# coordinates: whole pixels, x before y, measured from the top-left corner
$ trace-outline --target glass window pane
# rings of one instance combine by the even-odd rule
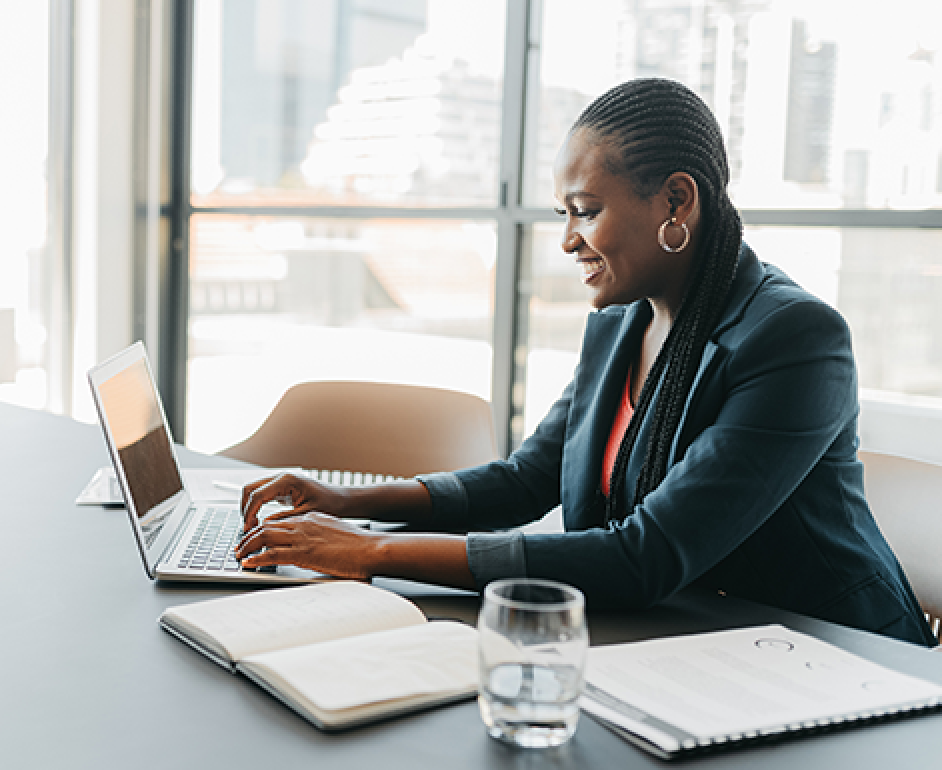
[[[187,445],[199,450],[216,451],[251,435],[287,388],[300,381],[341,379],[372,380],[452,388],[490,399],[496,229],[493,222],[422,220],[285,219],[245,216],[199,215],[192,218],[187,423]]]
[[[554,151],[583,105],[612,84],[640,76],[668,76],[682,81],[698,92],[712,108],[726,137],[732,177],[731,191],[737,205],[747,208],[830,208],[834,207],[923,208],[942,206],[942,6],[935,0],[903,0],[890,4],[873,0],[854,4],[852,12],[845,0],[598,0],[583,3],[577,15],[564,0],[545,0],[541,52],[541,87],[529,109],[538,116],[536,134],[526,146],[525,198],[530,205],[549,205],[552,200],[551,167]],[[593,45],[572,56],[572,39],[592,39]]]
[[[197,0],[193,107],[192,186],[195,205],[351,204],[356,205],[492,205],[496,204],[505,16],[505,0],[456,3],[451,0]]]
[[[942,339],[937,331],[942,327],[942,231],[922,229],[746,227],[745,239],[762,260],[777,265],[807,290],[840,310],[851,327],[861,388],[876,397],[885,398],[887,393],[903,394],[902,398],[942,407]],[[526,303],[526,387],[514,407],[524,415],[517,441],[530,434],[573,375],[588,307],[577,268],[560,249],[561,224],[535,225],[525,259],[529,261],[529,295],[522,298]]]
[[[580,350],[586,317],[590,309],[581,277],[582,273],[570,255],[564,253],[560,247],[562,224],[540,223],[532,226],[524,243],[523,272],[530,279],[521,283],[528,293],[521,297],[523,320],[520,326],[526,330],[525,346],[522,352],[527,368],[520,374],[526,383],[515,393],[513,439],[516,444],[531,433],[572,377]]]
[[[942,231],[906,229],[748,227],[745,236],[762,259],[779,265],[794,279],[826,301],[838,307],[851,327],[861,387],[868,390],[892,392],[942,400],[942,344],[938,331],[942,326]]]
[[[45,169],[47,150],[47,132],[49,32],[48,5],[44,2],[0,4],[0,102],[8,108],[0,122],[0,166],[4,183],[0,187],[0,232],[4,233],[0,255],[0,400],[37,408],[46,406],[48,376],[44,358],[48,325],[43,293],[44,243],[46,232],[46,192]]]

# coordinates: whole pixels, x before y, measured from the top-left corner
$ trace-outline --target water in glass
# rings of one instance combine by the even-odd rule
[[[577,589],[549,581],[514,579],[492,583],[486,589],[478,624],[481,681],[479,702],[483,720],[491,737],[522,747],[533,748],[559,746],[575,733],[579,714],[578,699],[581,691],[588,639],[585,626],[583,597]]]

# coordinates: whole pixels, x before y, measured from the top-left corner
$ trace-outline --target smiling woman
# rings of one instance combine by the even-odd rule
[[[238,553],[248,566],[289,563],[358,578],[382,574],[477,588],[496,578],[524,575],[564,581],[583,589],[591,606],[647,607],[692,584],[926,645],[935,643],[902,570],[875,523],[863,494],[862,467],[857,458],[857,381],[848,328],[838,313],[760,260],[742,241],[740,219],[727,195],[729,172],[720,129],[706,105],[687,88],[671,80],[645,79],[618,85],[588,106],[570,130],[555,164],[555,190],[566,221],[562,245],[581,265],[592,303],[576,375],[530,438],[505,461],[384,485],[347,490],[286,475],[247,487],[243,496],[247,533]],[[357,530],[335,516],[405,521],[430,532],[460,532],[468,535],[382,533]],[[561,534],[508,532],[561,504],[566,531]],[[288,493],[294,508],[258,524],[260,505]]]
[[[690,269],[690,256],[697,248],[678,248],[698,228],[699,204],[697,184],[689,174],[675,173],[665,180],[657,195],[641,197],[624,177],[613,174],[607,168],[609,159],[614,151],[607,142],[601,142],[588,130],[577,130],[565,140],[558,156],[555,176],[558,185],[557,198],[565,203],[565,208],[556,210],[568,219],[561,246],[582,266],[584,283],[590,290],[591,303],[598,309],[613,304],[626,304],[644,297],[669,297],[667,312],[675,314],[683,298]],[[645,237],[653,229],[659,233],[670,251],[678,255],[672,260],[664,260],[664,249],[657,238],[652,241]],[[667,241],[676,242],[676,248]]]

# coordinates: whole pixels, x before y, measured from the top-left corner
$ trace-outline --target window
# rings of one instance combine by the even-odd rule
[[[942,140],[942,8],[927,0],[856,5],[853,13],[839,0],[804,2],[692,0],[600,0],[576,14],[563,0],[544,0],[541,31],[531,43],[531,64],[538,60],[538,86],[530,89],[524,187],[527,205],[544,208],[552,203],[552,162],[555,149],[582,108],[606,87],[634,76],[667,76],[686,82],[712,107],[725,134],[731,169],[731,194],[747,223],[745,237],[762,259],[777,264],[801,284],[841,310],[852,328],[862,389],[872,394],[887,392],[942,399],[942,361],[938,341],[942,300],[942,197],[938,185]],[[574,367],[586,311],[575,273],[558,247],[560,225],[535,223],[524,242],[523,322],[527,335],[517,359],[526,358],[526,384],[515,388],[516,440],[530,432]],[[573,40],[593,40],[573,56]]]
[[[501,0],[472,4],[417,0],[198,0],[195,6],[189,289],[187,392],[187,444],[202,450],[218,450],[250,434],[290,384],[313,379],[369,379],[448,387],[490,398],[500,150],[505,7]]]
[[[560,223],[552,211],[552,163],[559,143],[582,108],[604,89],[627,78],[655,75],[677,78],[694,88],[714,110],[727,140],[733,199],[743,213],[747,239],[761,255],[842,311],[852,326],[863,389],[942,405],[942,361],[938,352],[937,243],[942,231],[942,40],[942,7],[931,0],[863,1],[850,14],[841,0],[588,0],[577,9],[562,1],[456,3],[442,0],[193,0],[193,65],[182,82],[193,114],[187,130],[188,182],[168,210],[182,219],[187,360],[161,362],[182,372],[168,401],[187,404],[187,444],[210,451],[236,441],[261,420],[285,388],[300,379],[363,378],[445,385],[491,397],[504,451],[527,436],[571,376],[588,308],[576,269],[558,246]],[[365,345],[374,354],[346,353]]]
[[[49,97],[49,9],[45,2],[5,3],[0,7],[0,103],[17,106],[0,120],[0,165],[4,178],[0,190],[0,229],[3,233],[3,247],[0,251],[0,400],[37,408],[46,408],[49,398],[49,364],[46,357],[50,333],[57,333],[50,327],[49,286],[50,271],[46,258],[46,203],[47,117]]]
[[[337,379],[386,381],[444,387],[490,397],[493,295],[496,242],[493,222],[460,220],[313,218],[206,214],[194,216],[191,226],[188,425],[188,444],[205,449],[220,449],[251,435],[287,388],[300,381]]]
[[[541,205],[551,204],[551,165],[556,146],[583,106],[608,86],[634,77],[663,76],[679,79],[698,92],[714,111],[727,141],[733,198],[741,208],[939,208],[942,201],[934,183],[942,136],[939,96],[942,83],[936,30],[942,27],[942,9],[930,0],[910,0],[891,6],[881,2],[858,4],[852,13],[842,0],[803,2],[768,0],[599,0],[576,15],[563,0],[545,0],[540,51],[540,89],[532,98],[538,123],[528,154],[528,201]],[[583,45],[573,57],[572,39],[593,40],[590,51]]]
[[[194,205],[495,205],[500,128],[504,6],[496,0],[464,6],[442,0],[251,0],[244,2],[197,1],[192,191]]]

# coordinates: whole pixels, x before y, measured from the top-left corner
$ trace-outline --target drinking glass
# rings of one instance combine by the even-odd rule
[[[552,581],[532,579],[506,579],[487,584],[478,620],[480,677],[479,704],[483,720],[491,737],[527,748],[558,746],[571,738],[577,726],[588,642],[583,595],[578,589]]]

